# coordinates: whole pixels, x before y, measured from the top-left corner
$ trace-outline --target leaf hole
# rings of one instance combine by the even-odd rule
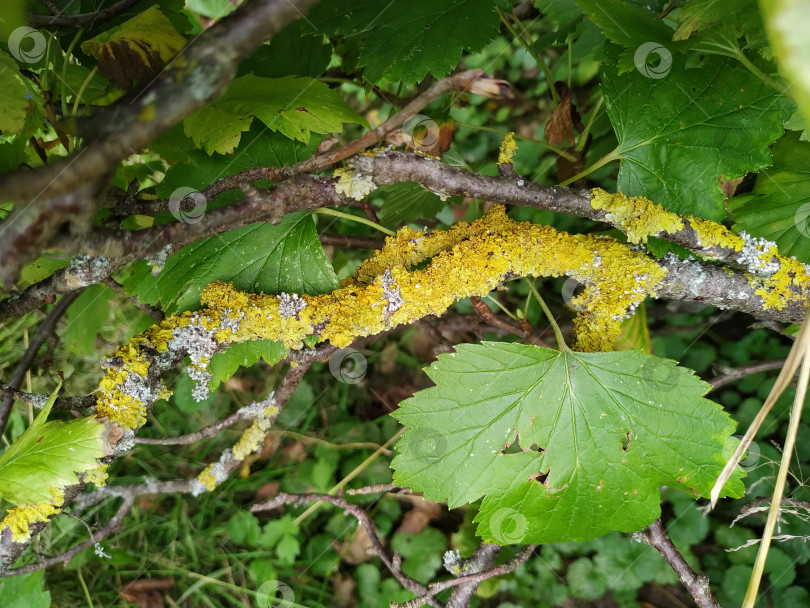
[[[624,439],[622,441],[622,450],[626,453],[631,442],[631,437],[632,431],[628,431],[625,435]]]

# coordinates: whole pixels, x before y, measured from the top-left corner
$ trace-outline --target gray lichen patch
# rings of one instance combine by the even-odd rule
[[[765,278],[769,277],[776,273],[780,268],[780,262],[769,255],[769,251],[776,248],[776,244],[763,238],[752,237],[743,231],[739,235],[744,241],[744,245],[742,250],[736,261],[741,267],[752,274]]]
[[[206,329],[199,314],[194,314],[191,318],[191,322],[185,326],[175,328],[172,333],[173,338],[169,342],[168,347],[170,352],[177,353],[187,353],[191,361],[191,365],[188,369],[188,373],[194,384],[192,395],[196,401],[201,401],[207,398],[209,393],[209,385],[212,375],[207,369],[212,356],[218,351],[218,343],[215,338],[216,331]]]
[[[385,308],[385,318],[387,319],[404,305],[404,301],[390,269],[386,269],[383,273],[382,278],[383,296],[387,301]]]
[[[295,317],[298,319],[298,314],[307,307],[306,301],[300,298],[298,294],[290,294],[283,292],[276,296],[279,301],[279,315],[283,318]]]

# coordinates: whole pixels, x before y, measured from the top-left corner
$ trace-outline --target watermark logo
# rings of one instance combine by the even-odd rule
[[[406,136],[409,147],[422,152],[428,152],[434,149],[439,140],[440,132],[440,127],[435,121],[424,115],[420,114],[416,114],[406,120],[402,126],[401,130]]]
[[[805,237],[810,238],[810,203],[803,203],[796,211],[794,215],[794,223],[800,233]]]
[[[667,392],[673,390],[677,385],[678,370],[677,366],[658,358],[649,357],[644,363],[638,373],[638,375],[645,383],[653,385],[655,390],[661,392]]]
[[[752,442],[748,447],[744,458],[737,464],[741,469],[747,472],[753,470],[758,464],[761,458],[761,451],[757,442]],[[739,443],[728,440],[724,446],[723,453],[723,458],[726,462],[731,459]],[[734,435],[733,437],[740,441],[743,439],[743,435]]]
[[[335,352],[329,359],[329,368],[331,373],[338,381],[348,384],[357,384],[365,377],[367,369],[367,362],[365,357],[358,351],[352,348],[345,348]]]
[[[528,522],[525,516],[514,509],[505,507],[495,511],[490,520],[489,524],[490,532],[495,540],[500,544],[504,545],[513,544],[521,544],[528,530]]]
[[[447,450],[447,440],[441,433],[434,429],[416,429],[411,431],[409,444],[407,448],[413,458],[417,460],[432,462],[438,460],[446,454]]]
[[[197,224],[203,217],[207,208],[207,202],[205,197],[198,191],[189,187],[180,187],[173,191],[169,199],[169,209],[171,213],[177,220],[187,224]],[[189,203],[193,203],[193,207],[189,208]]]
[[[583,291],[586,286],[570,276],[563,285],[561,292],[562,297],[565,304],[569,309],[576,311],[580,310],[582,306],[577,306],[572,303],[573,299],[578,297]]]
[[[661,79],[667,76],[671,69],[673,61],[672,55],[668,49],[659,43],[653,42],[647,42],[638,47],[634,55],[634,63],[637,70],[646,77],[654,79]]]
[[[21,62],[31,64],[36,63],[42,59],[46,52],[46,40],[44,35],[34,28],[27,26],[21,26],[12,31],[8,40],[8,45],[9,51],[14,58]]]
[[[284,583],[276,580],[270,580],[263,583],[258,590],[256,596],[256,602],[257,608],[292,608],[296,606],[295,601],[295,595],[292,589]]]

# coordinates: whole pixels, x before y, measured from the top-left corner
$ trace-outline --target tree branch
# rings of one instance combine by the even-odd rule
[[[126,158],[141,150],[172,126],[223,94],[236,74],[237,65],[256,48],[289,23],[299,18],[318,0],[254,0],[245,4],[198,36],[181,51],[182,61],[173,61],[139,93],[124,98],[95,114],[86,127],[79,125],[79,136],[91,136],[86,145],[65,158],[33,170],[19,171],[0,177],[0,199],[18,201],[13,210],[4,221],[4,237],[0,243],[0,279],[9,284],[14,283],[21,266],[34,258],[51,243],[64,218],[83,217],[82,225],[76,231],[84,231],[89,227],[107,176]],[[142,120],[148,114],[153,120]]]
[[[657,549],[675,572],[696,603],[699,608],[721,608],[713,596],[710,590],[708,577],[702,574],[696,574],[691,568],[669,538],[660,519],[656,519],[651,525],[638,532],[634,533],[633,537]]]
[[[26,16],[28,21],[33,25],[47,27],[78,26],[88,25],[90,28],[115,18],[137,4],[139,0],[121,0],[114,5],[92,12],[73,15],[67,14],[61,12],[53,15],[40,15],[29,11]]]
[[[79,291],[75,291],[62,297],[56,304],[39,326],[31,340],[28,347],[16,367],[8,384],[4,385],[13,392],[19,388],[27,372],[32,365],[38,351],[52,333],[58,321],[79,294]],[[4,394],[0,403],[0,436],[4,432],[15,396],[8,391],[3,390]]]

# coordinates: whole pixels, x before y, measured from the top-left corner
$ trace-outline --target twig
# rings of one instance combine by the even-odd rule
[[[118,293],[122,295],[131,303],[142,312],[149,316],[157,322],[161,321],[165,318],[165,314],[160,310],[146,303],[142,302],[135,296],[127,296],[122,286],[110,277],[108,277],[102,282],[106,285]]]
[[[642,541],[658,550],[677,575],[692,597],[699,608],[721,608],[711,593],[708,577],[702,574],[696,574],[685,560],[668,536],[660,519],[656,519],[652,524],[632,536],[636,539]]]
[[[0,392],[8,396],[14,400],[32,404],[38,409],[43,408],[50,395],[43,393],[30,393],[11,388],[8,384],[0,383]],[[55,410],[72,410],[93,407],[96,402],[96,398],[93,394],[85,396],[59,396],[52,407]]]
[[[755,363],[735,368],[724,366],[714,366],[722,374],[708,380],[712,387],[711,390],[715,390],[739,379],[761,372],[781,369],[787,360],[783,359]]]
[[[466,571],[472,574],[477,574],[488,570],[492,568],[502,548],[498,545],[494,545],[483,543],[479,547],[474,554],[466,563]],[[458,586],[454,589],[447,603],[447,608],[468,608],[475,593],[480,583],[478,580]]]
[[[521,338],[527,338],[530,334],[516,324],[505,320],[498,316],[479,298],[471,296],[470,300],[473,308],[480,317],[490,325],[500,328],[509,333],[517,336]]]
[[[70,218],[79,230],[90,227],[110,176],[121,161],[146,147],[172,126],[224,94],[236,74],[239,63],[286,25],[302,17],[318,0],[256,0],[246,3],[202,33],[181,51],[182,61],[173,61],[140,91],[99,110],[91,119],[77,122],[77,134],[87,140],[83,148],[40,168],[18,171],[0,176],[0,199],[19,202],[4,221],[5,231],[0,246],[0,277],[8,284],[14,283],[21,267],[52,244],[65,218]]]
[[[333,234],[319,234],[319,239],[323,245],[329,245],[341,247],[374,250],[380,249],[384,244],[382,240],[368,237],[362,237],[351,235]]]
[[[29,345],[15,369],[10,380],[6,386],[12,390],[18,390],[27,372],[31,366],[42,344],[48,339],[55,327],[57,322],[80,293],[79,291],[75,291],[62,297],[56,304],[40,325],[31,340]],[[0,404],[0,436],[4,432],[14,400],[14,396],[5,391]]]
[[[395,492],[408,494],[411,493],[411,489],[391,484],[372,484],[372,485],[354,489],[348,489],[344,492],[349,495],[365,495],[375,493],[386,493]]]
[[[386,567],[405,588],[416,594],[422,595],[427,591],[424,586],[403,573],[399,565],[398,555],[391,556],[383,546],[378,534],[376,528],[366,512],[360,506],[350,503],[343,498],[324,494],[296,494],[280,493],[268,501],[253,506],[250,511],[254,513],[273,510],[283,505],[301,505],[319,502],[325,502],[333,505],[341,509],[346,513],[353,516],[366,531],[372,544],[369,551],[378,557]],[[425,601],[435,608],[441,608],[441,604],[431,596]]]
[[[89,25],[90,28],[110,20],[125,12],[136,4],[140,0],[121,0],[115,4],[106,8],[93,12],[71,15],[60,12],[53,15],[41,15],[30,12],[26,15],[27,19],[32,25],[48,27],[73,26],[78,26]]]
[[[66,563],[85,549],[96,544],[107,537],[119,527],[134,503],[135,496],[127,496],[114,515],[107,524],[91,535],[91,538],[82,542],[63,553],[59,555],[42,559],[38,562],[10,570],[5,576],[16,576],[25,575],[61,563]]]
[[[396,605],[399,608],[417,608],[437,594],[446,589],[463,585],[472,584],[478,585],[485,580],[513,572],[527,561],[537,547],[536,545],[527,545],[520,550],[516,556],[501,565],[476,574],[467,575],[452,579],[431,584],[427,592],[421,596],[407,602]]]

